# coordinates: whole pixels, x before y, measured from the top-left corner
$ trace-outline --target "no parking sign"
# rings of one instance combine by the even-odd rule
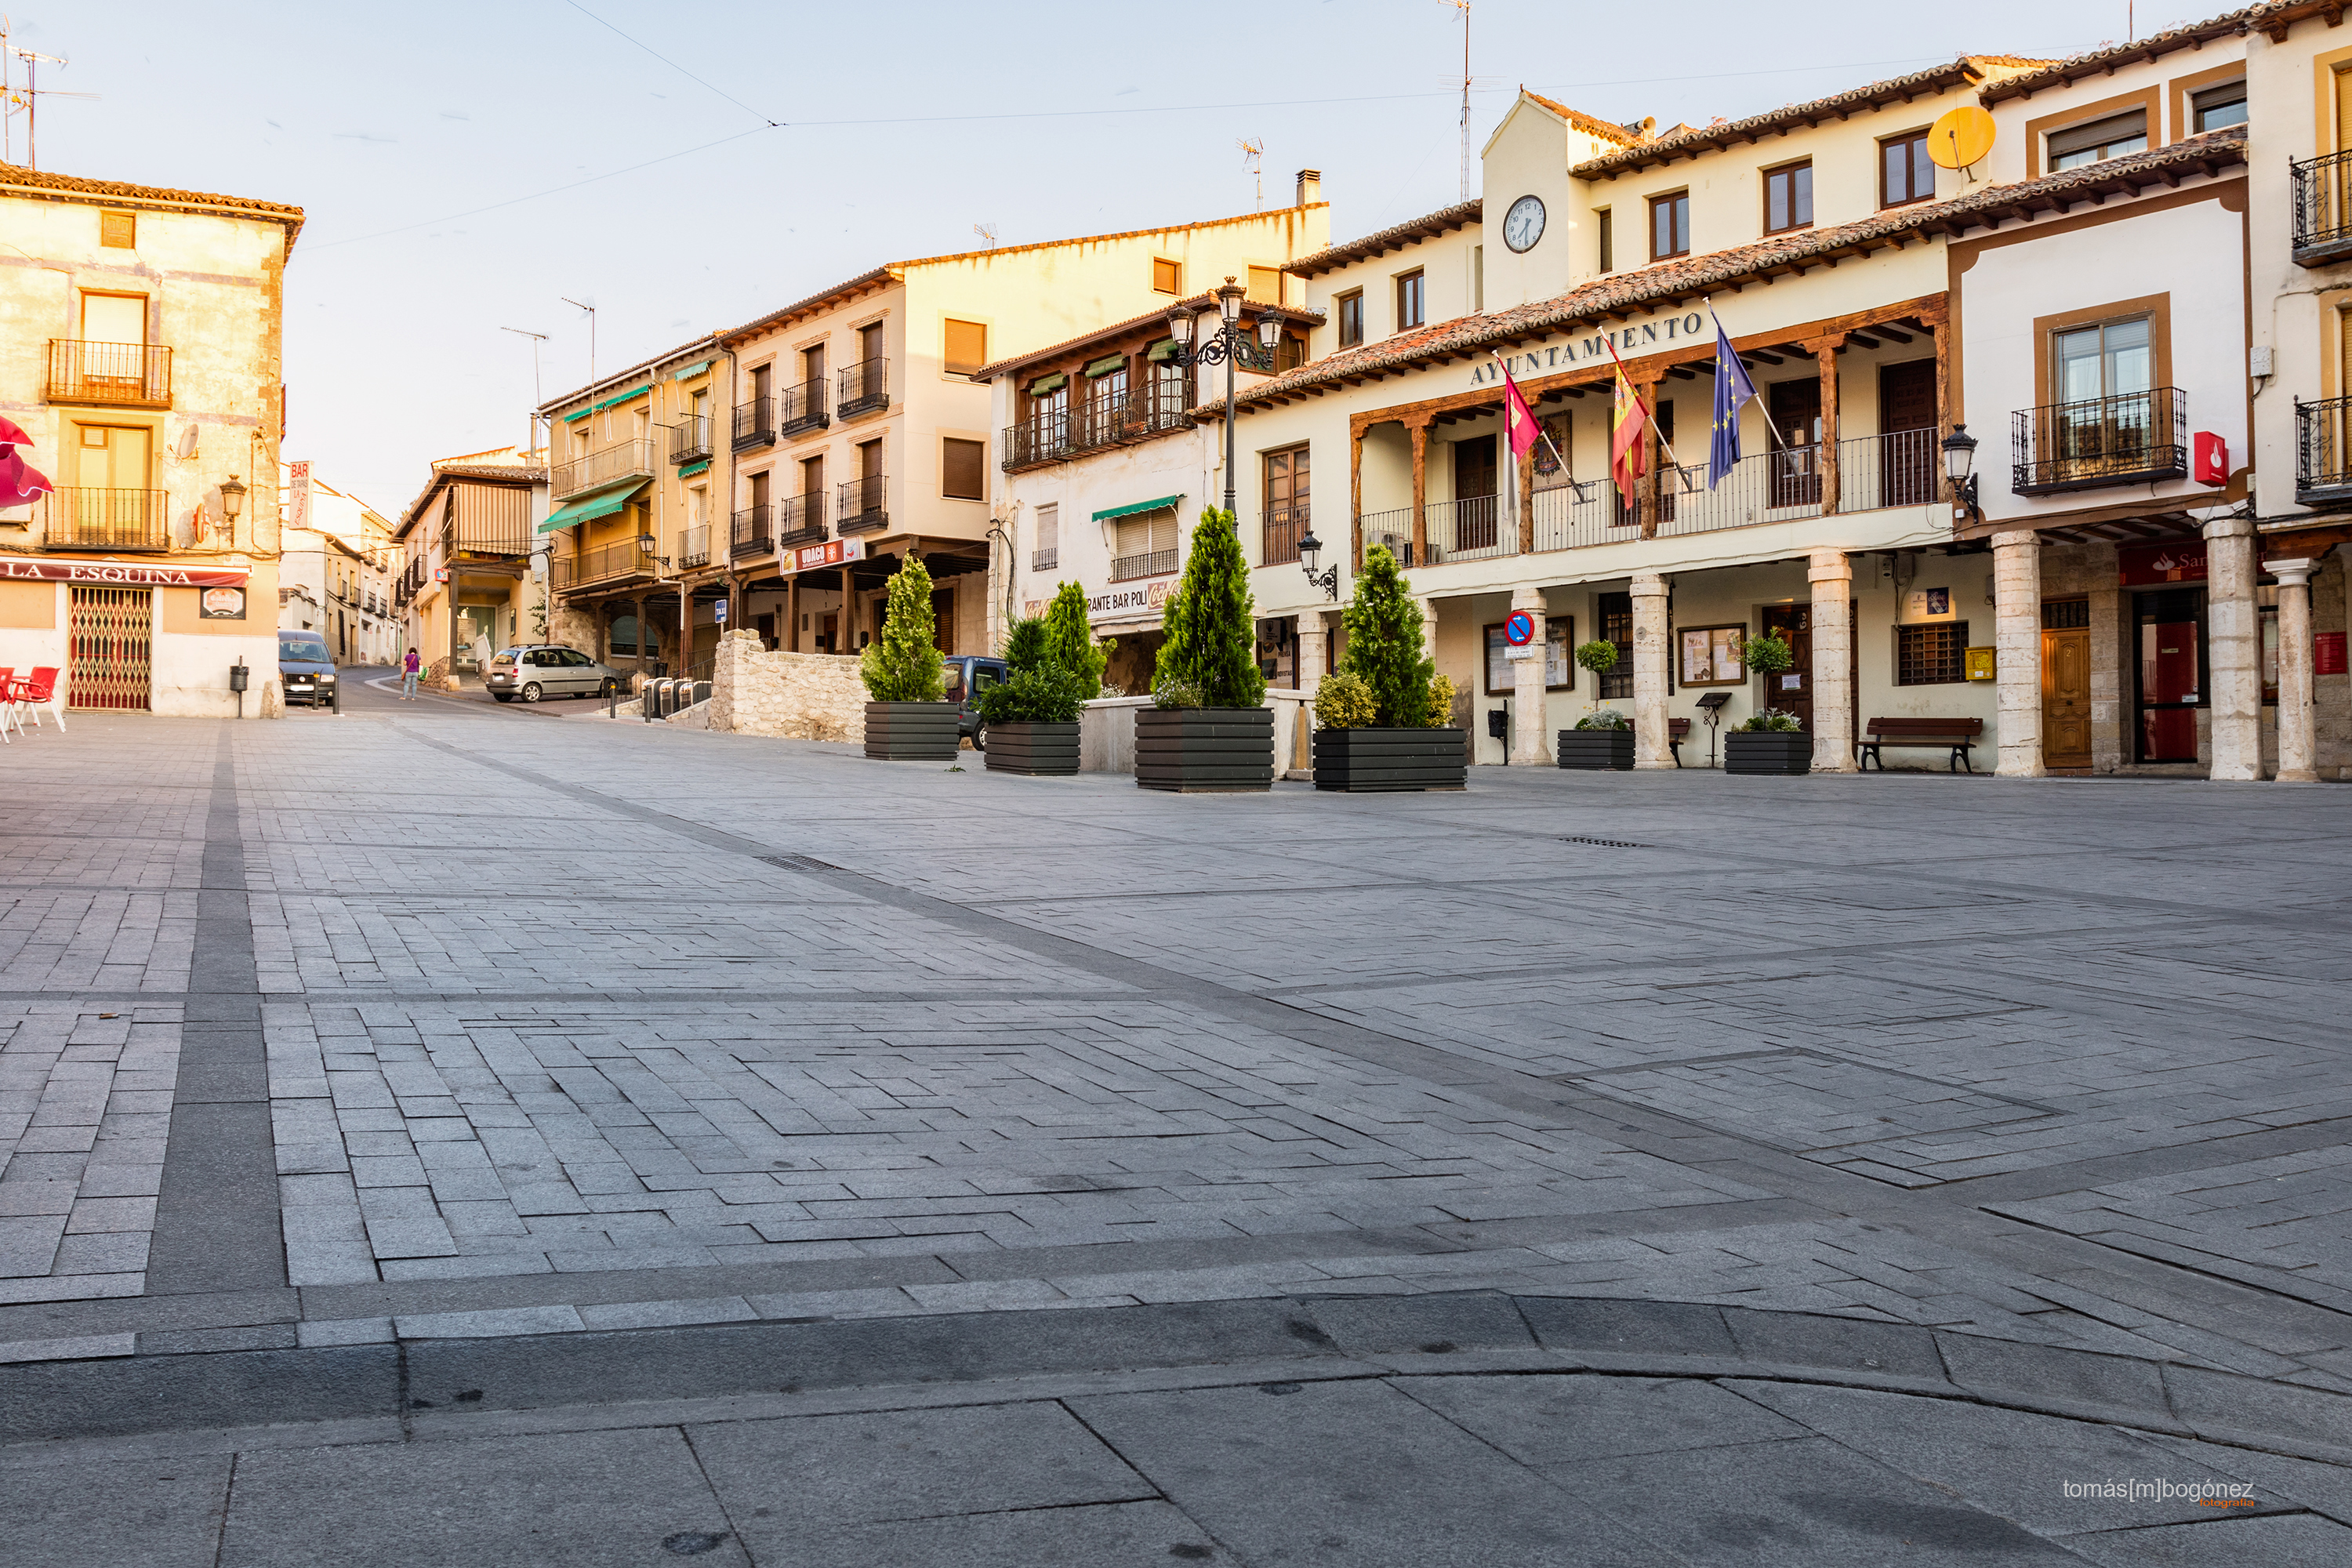
[[[1503,625],[1507,645],[1505,655],[1506,659],[1525,659],[1536,657],[1537,650],[1532,645],[1537,631],[1532,615],[1524,611],[1513,611]]]

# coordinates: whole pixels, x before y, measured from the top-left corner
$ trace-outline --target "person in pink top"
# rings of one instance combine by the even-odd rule
[[[412,646],[404,654],[402,665],[403,674],[402,700],[414,700],[420,675],[421,663],[418,651]]]

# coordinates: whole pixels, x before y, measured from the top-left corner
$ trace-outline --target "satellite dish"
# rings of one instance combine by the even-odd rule
[[[1993,145],[1997,130],[1993,116],[1981,107],[1969,105],[1953,109],[1935,121],[1927,136],[1929,158],[1941,168],[1961,170],[1981,160]]]

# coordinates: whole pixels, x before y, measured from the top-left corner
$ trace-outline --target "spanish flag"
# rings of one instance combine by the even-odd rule
[[[1637,501],[1637,483],[1646,469],[1645,444],[1643,437],[1648,420],[1647,411],[1630,385],[1621,366],[1614,381],[1611,416],[1611,471],[1614,481],[1628,507]]]

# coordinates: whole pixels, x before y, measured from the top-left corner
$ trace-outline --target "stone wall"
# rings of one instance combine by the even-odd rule
[[[762,651],[756,633],[735,629],[719,637],[708,715],[708,729],[785,738],[862,742],[865,693],[856,657]]]
[[[1080,716],[1080,771],[1131,773],[1135,771],[1135,711],[1152,705],[1150,697],[1097,700],[1084,704]],[[1302,690],[1268,688],[1265,705],[1274,710],[1274,754],[1277,774],[1307,769],[1311,777],[1312,694]]]

